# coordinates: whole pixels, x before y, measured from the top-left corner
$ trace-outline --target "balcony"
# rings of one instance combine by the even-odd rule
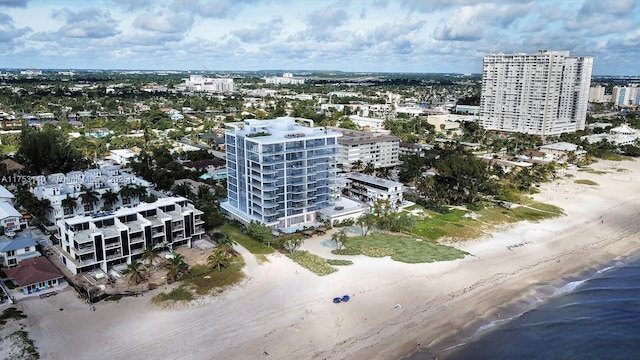
[[[105,243],[105,250],[107,250],[121,247],[121,243],[119,242],[113,242],[111,243]]]
[[[115,259],[122,257],[121,253],[120,252],[116,252],[116,253],[109,255],[106,256],[106,260],[110,260]]]
[[[79,255],[81,255],[94,252],[94,246],[92,245],[88,246],[79,246],[79,248],[73,248],[75,252]]]
[[[137,236],[139,237],[134,237],[130,238],[129,243],[130,241],[130,245],[131,244],[142,242],[144,241],[144,238],[141,236]]]
[[[89,265],[96,263],[96,260],[93,258],[88,258],[88,259],[76,261],[78,262],[80,266],[84,266]]]

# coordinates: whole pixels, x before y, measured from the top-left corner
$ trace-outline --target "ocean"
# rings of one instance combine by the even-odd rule
[[[527,296],[531,295],[530,301],[520,301],[498,309],[494,319],[472,329],[472,333],[461,337],[457,344],[437,353],[425,349],[404,358],[413,360],[432,359],[444,360],[521,359],[560,359],[565,360],[608,359],[640,359],[640,255],[635,255],[607,264],[600,269],[572,278],[561,279],[557,283],[537,285]]]

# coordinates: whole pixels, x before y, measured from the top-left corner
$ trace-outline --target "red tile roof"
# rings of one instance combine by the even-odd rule
[[[16,282],[20,287],[56,279],[62,278],[63,274],[45,257],[39,257],[27,259],[20,261],[18,267],[4,270],[5,274]]]

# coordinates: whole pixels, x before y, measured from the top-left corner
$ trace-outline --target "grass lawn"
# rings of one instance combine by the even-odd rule
[[[344,241],[345,250],[334,250],[333,252],[339,254],[354,254],[354,252],[369,256],[375,257],[390,256],[394,260],[407,263],[421,263],[453,260],[463,258],[467,253],[450,246],[438,244],[437,242],[420,239],[416,236],[412,236],[392,234],[373,233],[366,236],[349,237]]]
[[[337,271],[335,267],[331,266],[327,260],[319,256],[312,254],[307,251],[297,251],[292,254],[286,255],[290,258],[295,262],[319,276],[327,275]]]
[[[247,235],[242,232],[242,230],[229,224],[224,224],[217,229],[222,232],[229,237],[233,238],[236,242],[244,247],[253,254],[270,254],[275,251],[273,248],[254,240]],[[263,257],[265,261],[267,259]],[[257,259],[260,261],[260,258]]]
[[[13,146],[7,145],[0,145],[0,152],[4,154],[16,153],[17,152],[17,148]]]
[[[462,240],[476,238],[493,229],[500,224],[509,223],[526,220],[531,221],[537,221],[564,215],[563,211],[558,207],[533,201],[523,197],[520,202],[524,205],[513,209],[508,209],[498,206],[491,205],[481,210],[473,212],[480,216],[476,219],[471,218],[464,215],[470,212],[456,208],[447,214],[441,214],[430,211],[426,211],[430,216],[417,220],[415,228],[412,233],[422,238],[434,241],[442,237],[446,237],[455,240]]]

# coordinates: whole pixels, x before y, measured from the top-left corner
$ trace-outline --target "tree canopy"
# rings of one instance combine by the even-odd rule
[[[17,153],[17,157],[21,163],[27,167],[30,173],[35,174],[66,173],[77,170],[83,170],[88,167],[89,162],[81,153],[78,149],[72,147],[67,140],[63,132],[47,126],[40,130],[25,126],[22,130],[22,134],[20,144]]]

